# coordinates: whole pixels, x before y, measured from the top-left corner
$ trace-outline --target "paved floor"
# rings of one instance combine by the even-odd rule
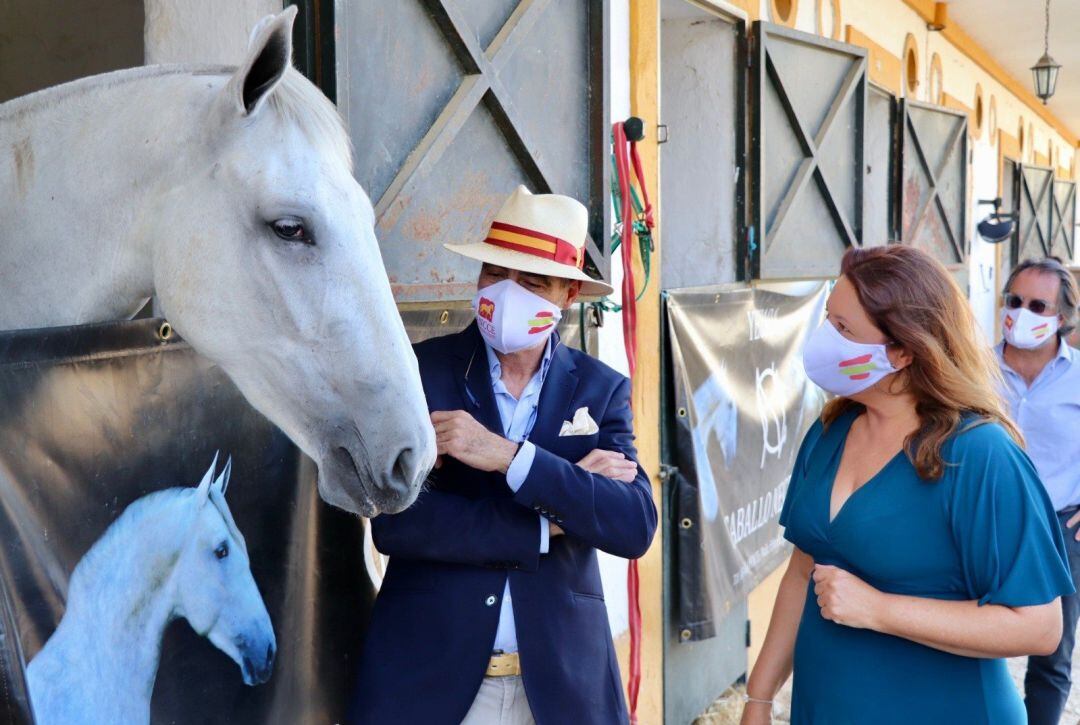
[[[1065,712],[1060,721],[1061,725],[1077,725],[1080,721],[1080,657],[1073,657],[1073,672],[1072,677],[1074,685],[1070,693]],[[1019,690],[1023,693],[1023,680],[1026,669],[1027,658],[1015,658],[1009,660],[1008,665]]]
[[[694,725],[737,725],[741,714],[742,704],[741,698],[742,688],[734,688],[726,693],[705,713],[695,721]],[[1066,711],[1061,720],[1061,725],[1080,725],[1080,684],[1073,688],[1066,707]],[[790,689],[790,679],[776,699],[773,722],[777,724],[789,723]],[[1026,658],[1009,659],[1008,667],[1021,693],[1024,673],[1026,669]],[[1074,659],[1073,676],[1074,683],[1080,683],[1080,661],[1079,657]]]

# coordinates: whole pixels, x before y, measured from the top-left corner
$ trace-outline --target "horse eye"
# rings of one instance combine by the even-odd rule
[[[276,235],[280,238],[286,241],[297,242],[310,245],[314,245],[314,239],[309,235],[307,230],[303,224],[297,219],[286,218],[277,220],[271,223],[270,226]]]
[[[220,560],[226,558],[229,554],[229,550],[227,542],[222,542],[214,551],[214,555]]]

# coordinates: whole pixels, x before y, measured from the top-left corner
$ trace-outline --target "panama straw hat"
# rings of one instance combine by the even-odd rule
[[[487,236],[482,242],[467,244],[444,244],[448,250],[479,261],[523,272],[582,281],[581,295],[588,297],[598,297],[611,294],[613,289],[610,285],[592,278],[583,271],[588,222],[587,208],[572,197],[553,194],[533,194],[524,186],[519,185],[495,216]]]

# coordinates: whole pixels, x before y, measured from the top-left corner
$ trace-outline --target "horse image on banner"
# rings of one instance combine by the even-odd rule
[[[131,318],[153,296],[156,309],[195,350],[222,368],[254,408],[271,420],[318,465],[318,492],[327,503],[364,516],[401,511],[414,501],[435,460],[436,447],[414,355],[396,307],[375,235],[372,203],[353,176],[350,142],[337,110],[318,89],[291,66],[294,6],[258,22],[239,67],[151,66],[108,73],[49,88],[0,105],[0,148],[12,150],[13,163],[0,164],[0,331],[85,324]]]
[[[55,632],[28,665],[26,675],[34,717],[38,725],[66,725],[72,723],[150,723],[151,697],[158,669],[164,632],[171,620],[182,616],[195,630],[236,662],[246,685],[259,685],[270,678],[277,645],[269,614],[250,571],[246,545],[224,498],[231,471],[231,460],[215,480],[216,457],[197,488],[171,488],[149,494],[132,502],[82,558],[71,575],[65,612]]]

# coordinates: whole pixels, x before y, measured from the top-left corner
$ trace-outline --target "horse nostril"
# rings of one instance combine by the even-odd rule
[[[267,648],[266,657],[266,667],[269,668],[273,664],[276,652],[274,644],[270,643]]]
[[[416,456],[412,448],[404,448],[395,459],[390,470],[380,482],[380,487],[390,493],[400,496],[405,496],[410,493],[416,473],[415,468]]]

